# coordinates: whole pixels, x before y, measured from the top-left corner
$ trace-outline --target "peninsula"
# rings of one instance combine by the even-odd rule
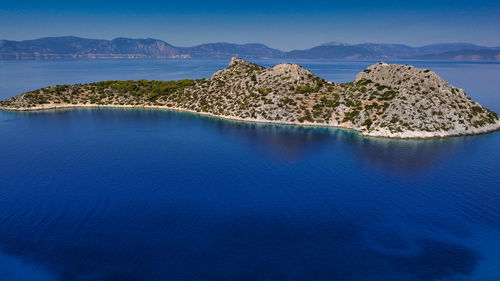
[[[470,99],[462,89],[454,87],[429,70],[406,65],[379,63],[370,66],[356,76],[355,81],[341,84],[327,81],[314,75],[309,71],[296,64],[281,64],[268,68],[263,67],[238,58],[232,58],[228,67],[213,74],[211,78],[193,80],[165,81],[107,81],[85,84],[51,86],[22,94],[0,102],[0,109],[20,111],[76,107],[160,108],[189,111],[234,120],[288,124],[331,126],[353,129],[365,136],[400,138],[435,138],[486,133],[500,129],[500,121],[497,114]]]

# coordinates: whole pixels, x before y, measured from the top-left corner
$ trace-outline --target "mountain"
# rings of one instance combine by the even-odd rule
[[[376,53],[367,49],[360,47],[356,46],[336,45],[324,45],[305,50],[296,50],[285,53],[284,58],[301,59],[363,59],[375,57]]]
[[[386,44],[366,43],[361,44],[356,44],[357,47],[366,49],[372,52],[373,56],[377,58],[390,58],[399,57],[397,58],[406,57],[410,57],[414,55],[418,52],[416,48],[401,44]]]
[[[126,107],[171,109],[182,110],[234,120],[286,124],[332,126],[356,130],[362,135],[368,136],[402,138],[431,138],[484,133],[500,129],[500,120],[498,115],[468,98],[465,92],[447,83],[432,71],[411,66],[382,63],[374,64],[358,74],[353,82],[340,84],[324,80],[297,64],[280,64],[267,68],[233,57],[228,67],[215,73],[209,79],[169,81],[106,81],[88,84],[64,85],[54,86],[28,92],[0,102],[0,109],[19,111],[74,107]]]
[[[420,47],[413,47],[401,44],[366,43],[360,44],[347,44],[336,42],[329,42],[313,48],[305,50],[296,50],[284,53],[284,58],[307,59],[398,59],[429,59],[442,60],[451,56],[447,53],[452,53],[458,58],[462,57],[464,61],[472,59],[468,54],[473,50],[479,52],[496,49],[492,48],[465,43],[449,43],[428,45]],[[500,60],[494,56],[483,55],[485,60]]]
[[[0,42],[0,59],[47,59],[70,58],[171,58],[181,57],[177,49],[164,41],[153,39],[139,39],[117,38],[113,40],[104,40],[90,39],[68,36],[66,37],[54,37],[42,38],[34,40],[18,41],[10,41],[4,40]]]
[[[212,43],[199,45],[192,47],[179,47],[180,52],[186,54],[193,58],[230,58],[236,56],[248,58],[278,58],[283,56],[283,52],[279,50],[270,48],[266,45],[254,43],[255,44],[237,44],[222,42],[218,43]]]
[[[275,49],[270,48],[262,44],[247,44],[217,43],[204,44],[192,47],[175,47],[163,41],[155,39],[141,39],[119,38],[111,40],[106,40],[88,39],[70,36],[65,37],[52,37],[21,41],[12,41],[4,40],[0,41],[0,59],[49,59],[72,58],[230,58],[234,56],[241,56],[247,58],[273,58],[282,57],[283,52]]]
[[[237,44],[224,42],[203,44],[191,47],[179,47],[171,45],[161,40],[153,39],[141,39],[119,38],[108,40],[88,39],[70,36],[64,37],[52,37],[21,41],[0,40],[0,59],[61,59],[68,58],[72,59],[87,58],[229,58],[235,56],[251,59],[348,59],[423,59],[444,60],[448,59],[475,60],[500,60],[496,52],[500,49],[475,45],[467,43],[449,43],[428,45],[419,47],[414,47],[401,44],[383,44],[375,43],[349,44],[337,42],[330,42],[305,50],[294,50],[286,52],[271,48],[265,45],[256,43],[248,44]]]
[[[440,44],[436,44],[428,45],[416,48],[417,52],[416,56],[417,55],[422,55],[440,53],[451,52],[465,50],[473,50],[488,49],[488,47],[480,46],[474,44],[466,43],[442,43]]]
[[[477,49],[475,50],[463,50],[446,52],[435,54],[430,54],[418,56],[414,57],[418,59],[429,60],[485,60],[500,61],[500,49]]]

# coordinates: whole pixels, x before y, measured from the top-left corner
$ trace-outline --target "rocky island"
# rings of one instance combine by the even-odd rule
[[[159,108],[189,111],[234,120],[288,124],[331,126],[353,129],[365,136],[400,138],[436,138],[484,133],[500,129],[500,121],[497,114],[470,99],[463,90],[450,85],[432,71],[411,66],[380,63],[370,66],[356,76],[355,81],[341,84],[327,81],[296,64],[280,64],[267,68],[234,57],[228,67],[213,74],[211,78],[194,80],[164,81],[107,81],[85,84],[59,85],[28,92],[0,102],[0,109],[20,111],[75,107],[114,107]]]

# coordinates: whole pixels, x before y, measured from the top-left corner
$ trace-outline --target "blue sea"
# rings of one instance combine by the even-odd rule
[[[361,137],[349,130],[235,122],[174,111],[129,109],[71,109],[21,113],[0,111],[0,281],[57,281],[284,280],[380,280],[386,281],[455,280],[497,281],[500,277],[500,133],[435,140],[396,140]],[[64,61],[0,61],[0,98],[4,99],[22,92],[54,84],[68,84],[113,79],[152,79],[165,80],[207,77],[228,64],[227,60],[70,60]],[[500,63],[484,63],[406,61],[400,62],[431,69],[488,108],[500,112]],[[338,82],[352,81],[357,73],[374,61],[327,61],[295,60],[322,78]],[[269,66],[279,62],[261,59],[260,64]]]

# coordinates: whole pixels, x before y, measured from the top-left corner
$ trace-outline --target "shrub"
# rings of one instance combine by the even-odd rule
[[[372,124],[373,123],[371,119],[369,119],[369,118],[365,120],[362,124],[362,126],[367,126],[365,127],[370,128]]]
[[[312,87],[308,84],[301,86],[297,86],[296,91],[298,93],[304,94],[305,93],[309,93],[314,91],[314,88]]]

